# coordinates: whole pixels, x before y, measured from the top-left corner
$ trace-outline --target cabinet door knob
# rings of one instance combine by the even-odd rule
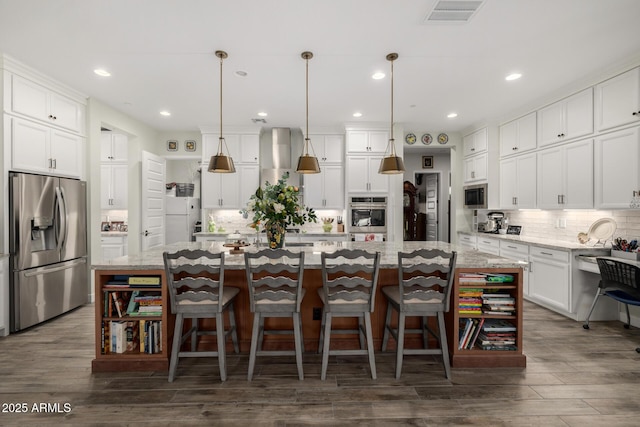
[[[639,114],[639,112],[633,112],[632,115],[635,116]]]

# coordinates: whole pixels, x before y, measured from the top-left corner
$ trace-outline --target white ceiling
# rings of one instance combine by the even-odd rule
[[[640,56],[640,0],[487,0],[470,22],[462,24],[427,24],[423,22],[436,0],[100,0],[0,0],[0,51],[159,130],[196,131],[199,127],[219,125],[219,63],[213,52],[219,49],[229,52],[223,69],[224,125],[251,126],[259,111],[267,112],[267,126],[304,127],[305,117],[305,65],[300,53],[308,49],[315,54],[309,65],[309,119],[311,128],[339,127],[348,122],[388,122],[390,118],[390,80],[371,80],[373,71],[390,72],[386,54],[397,51],[399,58],[394,64],[395,92],[395,120],[404,124],[404,130],[461,131],[483,121],[508,119],[517,109]],[[522,79],[508,83],[503,78],[514,70],[523,73]],[[99,78],[92,71],[102,67],[113,73],[111,78]],[[170,110],[171,117],[160,117],[159,110]],[[233,73],[243,69],[249,76],[242,78]],[[456,111],[459,117],[447,120],[447,113]],[[358,110],[364,115],[357,120],[351,115]]]

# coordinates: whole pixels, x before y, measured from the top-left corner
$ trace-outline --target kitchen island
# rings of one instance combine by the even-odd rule
[[[307,291],[301,307],[305,351],[316,351],[320,328],[320,320],[317,314],[322,305],[316,290],[322,286],[321,271],[321,252],[334,252],[339,249],[361,249],[380,252],[380,272],[372,323],[375,348],[380,348],[386,311],[386,301],[380,290],[381,286],[398,285],[397,255],[399,251],[409,252],[420,248],[431,248],[458,252],[456,278],[448,320],[447,333],[453,367],[506,366],[525,366],[526,362],[522,350],[522,263],[497,256],[465,249],[460,246],[439,242],[332,242],[325,241],[302,245],[290,245],[289,251],[305,251],[305,267],[304,286]],[[202,249],[216,252],[229,250],[220,242],[185,242],[158,247],[142,253],[99,262],[92,265],[96,278],[96,357],[92,366],[94,371],[127,370],[167,370],[170,344],[173,332],[173,317],[170,313],[167,291],[161,289],[163,312],[156,320],[162,322],[161,350],[156,354],[141,354],[137,352],[114,354],[102,347],[105,323],[116,319],[105,316],[104,307],[108,283],[118,276],[129,276],[160,277],[161,283],[165,283],[162,256],[163,251],[173,252],[183,249]],[[462,350],[458,348],[458,326],[462,319],[458,312],[458,275],[466,272],[505,273],[512,274],[516,280],[507,287],[516,301],[516,313],[508,319],[517,327],[517,351],[486,351],[474,349]],[[236,309],[236,316],[241,352],[249,351],[253,316],[249,309],[249,297],[246,285],[243,255],[227,255],[225,259],[225,285],[240,288]],[[281,349],[293,347],[293,340],[289,335],[265,337],[265,346],[271,349]],[[332,339],[332,344],[339,348],[351,348],[358,343],[357,336],[346,335],[341,339]],[[336,327],[353,328],[352,319],[340,319],[335,322]],[[286,326],[287,319],[268,319],[272,327]],[[421,344],[421,338],[417,335],[413,340],[407,340],[407,347]],[[252,253],[258,249],[254,244],[243,249]],[[202,345],[214,345],[213,339],[209,342]]]

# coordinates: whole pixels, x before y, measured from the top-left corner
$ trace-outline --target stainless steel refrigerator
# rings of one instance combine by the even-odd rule
[[[86,183],[80,180],[38,175],[9,172],[9,211],[10,277],[10,331],[16,332],[57,316],[86,303],[88,298],[87,232],[86,207]]]

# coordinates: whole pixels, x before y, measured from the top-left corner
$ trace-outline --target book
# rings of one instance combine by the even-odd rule
[[[128,280],[128,284],[131,285],[160,285],[160,277],[156,276],[131,276]]]
[[[139,303],[136,299],[140,293],[141,292],[136,290],[131,293],[128,306],[126,312],[129,316],[130,315],[138,310]]]
[[[112,339],[111,348],[113,353],[124,353],[126,350],[126,322],[122,321],[111,321],[111,341]]]
[[[480,333],[485,320],[484,318],[480,318],[474,333],[472,337],[468,346],[468,349],[473,349]]]
[[[513,324],[505,320],[501,319],[486,319],[483,327],[483,331],[490,332],[515,332],[517,328]]]
[[[126,321],[126,351],[131,352],[137,349],[138,345],[139,324],[135,321]]]
[[[465,343],[471,328],[472,324],[472,319],[468,318],[463,321],[461,319],[461,327],[464,322],[464,329],[462,329],[462,333],[460,337],[459,338],[459,345],[458,349],[463,349],[464,347],[464,343]]]

